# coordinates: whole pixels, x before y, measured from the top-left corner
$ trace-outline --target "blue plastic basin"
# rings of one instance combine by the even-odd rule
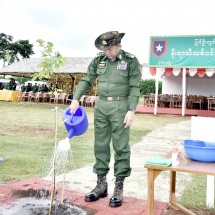
[[[184,144],[183,144],[185,152],[189,158],[196,161],[205,162],[215,162],[215,143],[205,142],[204,141],[196,142],[198,141],[192,142],[187,141],[185,142],[184,140]],[[203,146],[202,142],[205,144]]]
[[[205,142],[204,141],[196,140],[184,140],[184,145],[189,146],[204,147],[205,147]]]
[[[0,157],[0,164],[4,159]]]
[[[215,149],[215,142],[205,142],[205,146],[208,147],[214,147]]]

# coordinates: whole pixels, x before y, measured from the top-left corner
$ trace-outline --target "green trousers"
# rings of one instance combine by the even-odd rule
[[[121,176],[126,177],[130,176],[131,172],[130,161],[130,153],[131,155],[129,143],[130,131],[130,127],[124,129],[124,118],[128,110],[128,100],[116,101],[105,101],[99,99],[96,103],[94,110],[94,127],[95,135],[94,150],[96,162],[93,168],[93,172],[97,174],[107,174],[109,170],[109,166],[111,155],[110,144],[112,140],[114,152],[115,150],[114,159],[114,176],[116,177]]]

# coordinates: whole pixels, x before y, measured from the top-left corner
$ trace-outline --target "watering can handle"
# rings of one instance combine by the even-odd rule
[[[73,118],[74,114],[72,111],[70,120],[71,124],[73,122]]]

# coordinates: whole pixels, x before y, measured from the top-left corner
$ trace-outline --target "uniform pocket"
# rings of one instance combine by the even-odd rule
[[[122,76],[124,77],[127,77],[128,75],[128,71],[126,70],[119,70],[121,71],[117,74]]]
[[[106,68],[100,69],[99,67],[96,72],[98,76],[98,80],[101,81],[105,81],[106,77]]]
[[[129,75],[128,70],[117,70],[116,75],[113,80],[115,83],[126,84],[128,83],[129,76],[128,78]]]

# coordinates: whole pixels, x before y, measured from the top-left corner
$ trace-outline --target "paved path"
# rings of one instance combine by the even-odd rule
[[[159,129],[156,129],[144,137],[141,142],[137,143],[132,146],[131,150],[132,154],[131,157],[131,161],[132,173],[130,177],[126,178],[125,182],[124,191],[124,196],[128,196],[133,197],[140,199],[147,200],[147,172],[144,168],[145,161],[155,156],[161,155],[171,150],[172,146],[169,144],[172,140],[178,143],[182,143],[184,139],[190,139],[191,133],[191,121],[183,121],[176,124],[170,124],[166,126]],[[90,191],[95,187],[96,183],[96,175],[92,172],[92,168],[93,164],[70,172],[66,176],[66,180],[70,189],[74,190],[78,192],[84,192],[86,193]],[[155,182],[155,200],[166,202],[168,202],[169,194],[169,172],[162,172],[157,178]],[[186,173],[177,173],[177,191],[176,195],[180,196],[181,192],[185,189],[187,182],[191,179],[190,174]],[[109,194],[112,194],[114,188],[113,163],[113,159],[111,160],[110,169],[111,169],[107,177],[108,178]],[[57,177],[57,181],[63,181],[63,176],[61,175]],[[183,151],[183,147],[181,144],[178,150]]]

